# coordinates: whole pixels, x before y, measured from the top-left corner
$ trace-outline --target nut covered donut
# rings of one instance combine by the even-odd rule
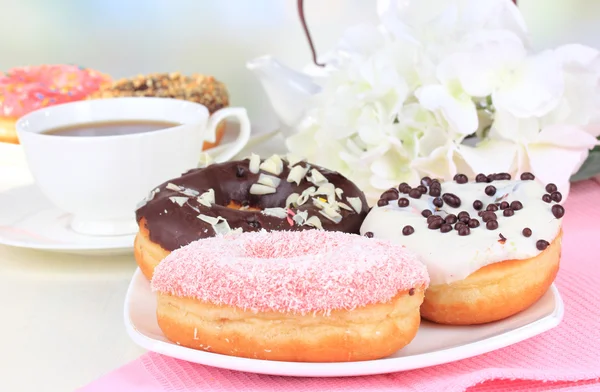
[[[199,239],[227,234],[233,231],[265,231],[320,229],[358,234],[368,209],[364,194],[355,185],[340,174],[291,157],[284,159],[276,154],[264,160],[254,154],[248,159],[211,165],[204,168],[191,170],[180,177],[167,182],[154,189],[136,212],[139,229],[134,248],[137,262],[146,277],[151,278],[155,266],[172,251]]]
[[[269,360],[304,362],[335,362],[370,360],[385,357],[404,347],[414,338],[420,323],[419,307],[429,280],[425,266],[410,252],[398,245],[353,234],[316,230],[236,233],[225,236],[198,240],[173,252],[157,267],[151,282],[152,291],[157,292],[157,318],[159,326],[168,339],[183,346],[226,355]]]
[[[560,204],[562,196],[554,184],[541,185],[530,172],[522,174],[520,180],[512,180],[508,173],[489,175],[478,174],[474,182],[469,182],[466,176],[461,174],[455,176],[454,181],[444,183],[425,177],[417,188],[404,184],[383,193],[375,208],[370,211],[361,228],[361,233],[370,237],[390,239],[416,253],[427,266],[431,281],[421,311],[422,317],[438,323],[463,325],[486,323],[509,317],[527,308],[538,300],[548,289],[558,272],[561,250],[561,223],[565,210]]]

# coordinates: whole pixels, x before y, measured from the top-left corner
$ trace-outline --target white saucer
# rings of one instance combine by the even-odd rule
[[[70,214],[58,209],[48,200],[35,185],[26,185],[0,193],[0,203],[2,210],[0,217],[0,244],[25,248],[79,254],[96,254],[101,255],[131,253],[133,248],[134,235],[112,236],[88,236],[76,233],[70,227]]]
[[[282,376],[325,377],[355,376],[390,373],[426,367],[456,361],[499,349],[519,342],[549,330],[559,324],[564,315],[564,305],[557,289],[554,285],[538,302],[528,309],[510,318],[498,322],[475,326],[446,326],[423,322],[415,339],[407,346],[388,358],[370,361],[339,363],[302,363],[269,361],[235,357],[186,348],[169,341],[164,336],[158,326],[156,319],[156,296],[151,292],[149,283],[138,269],[135,273],[128,289],[124,309],[124,321],[128,333],[135,343],[148,350],[172,357],[204,365],[239,371]]]

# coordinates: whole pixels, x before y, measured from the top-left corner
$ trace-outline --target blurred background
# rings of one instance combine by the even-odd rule
[[[180,71],[184,73],[196,72],[213,75],[228,85],[233,105],[247,107],[254,123],[269,127],[276,122],[268,102],[257,80],[245,67],[245,61],[270,52],[288,65],[300,68],[312,60],[298,17],[295,0],[47,0],[0,0],[0,71],[17,66],[50,63],[74,63],[103,71],[117,78],[143,73]],[[575,41],[600,48],[600,0],[518,0],[529,27],[533,45],[537,50]],[[376,8],[374,0],[305,0],[305,12],[318,52],[323,53],[337,41],[345,28],[356,23],[376,20]]]

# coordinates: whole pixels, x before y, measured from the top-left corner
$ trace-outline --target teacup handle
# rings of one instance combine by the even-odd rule
[[[236,140],[230,144],[214,157],[214,162],[224,162],[232,158],[241,151],[248,142],[250,138],[251,127],[249,118],[246,109],[242,108],[223,108],[211,114],[207,126],[207,131],[210,136],[206,141],[214,143],[216,139],[216,131],[217,127],[221,121],[228,117],[235,117],[239,120],[240,126],[239,134]]]

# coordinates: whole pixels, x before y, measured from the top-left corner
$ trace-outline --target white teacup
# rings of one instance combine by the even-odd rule
[[[20,142],[24,149],[28,165],[39,188],[57,207],[73,215],[71,229],[83,234],[98,235],[116,235],[127,234],[138,231],[134,216],[136,205],[156,186],[197,166],[204,141],[214,142],[217,125],[226,117],[236,117],[240,123],[240,131],[237,139],[213,158],[218,162],[229,160],[247,144],[250,134],[250,124],[245,108],[224,108],[210,116],[206,107],[196,103],[175,99],[135,97],[80,101],[53,106],[32,112],[18,120],[16,127]],[[76,124],[130,120],[171,122],[183,125],[160,130],[140,133],[110,136],[61,136],[43,133],[50,130]]]

